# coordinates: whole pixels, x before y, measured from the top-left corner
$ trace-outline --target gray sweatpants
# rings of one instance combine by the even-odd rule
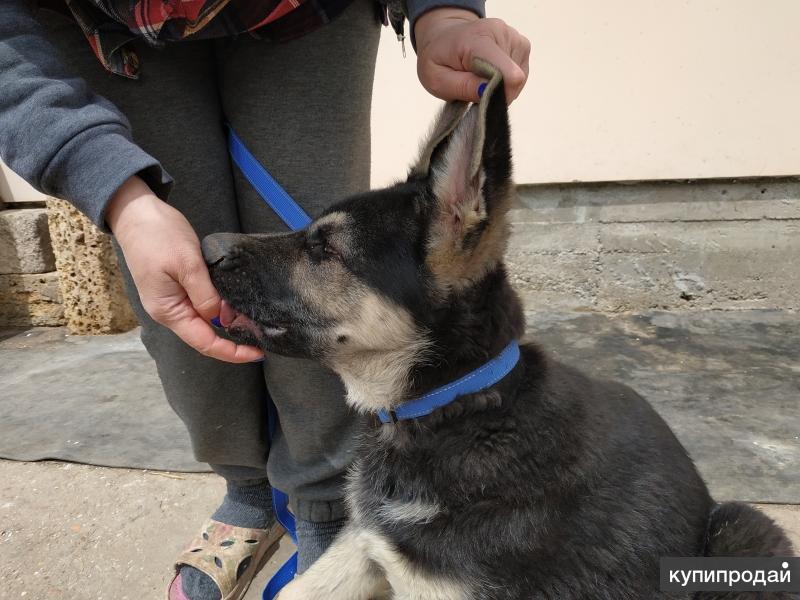
[[[159,52],[141,44],[137,49],[143,65],[141,80],[131,81],[104,72],[75,24],[45,10],[39,14],[77,73],[97,92],[114,102],[131,121],[135,142],[161,161],[176,182],[168,201],[186,216],[201,237],[214,232],[271,232],[287,230],[230,162],[222,123],[227,119],[248,147],[305,210],[313,215],[343,196],[368,189],[370,169],[370,106],[379,27],[373,0],[356,0],[339,19],[315,32],[283,45],[242,36],[235,39],[176,43]],[[144,311],[126,269],[128,292],[142,325],[142,340],[155,361],[169,402],[188,428],[196,457],[227,478],[240,480],[263,479],[265,470],[272,484],[288,493],[298,518],[322,522],[343,517],[342,476],[352,459],[352,442],[357,417],[346,408],[340,379],[314,362],[269,355],[263,364],[233,365],[206,358],[188,347],[170,331],[152,321]],[[267,439],[266,396],[269,392],[279,411],[280,427],[270,447]]]

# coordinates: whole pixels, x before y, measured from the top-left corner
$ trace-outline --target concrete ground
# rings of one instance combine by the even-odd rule
[[[170,574],[171,561],[217,504],[225,488],[220,479],[210,474],[183,474],[123,469],[115,469],[56,462],[31,463],[0,461],[0,479],[3,490],[0,499],[0,599],[63,600],[141,600],[161,598]],[[795,545],[800,549],[800,506],[774,505],[756,505],[789,531]],[[267,579],[291,550],[291,543],[283,541],[279,552],[262,572],[246,597],[250,600],[257,600]]]
[[[0,465],[0,599],[61,600],[146,600],[163,598],[165,587],[171,575],[172,561],[218,504],[224,492],[223,481],[212,474],[190,474],[107,468],[57,462],[24,463],[1,460]],[[283,539],[279,553],[267,564],[245,599],[257,600],[269,576],[294,550],[291,542]]]

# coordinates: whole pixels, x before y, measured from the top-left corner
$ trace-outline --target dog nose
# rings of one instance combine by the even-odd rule
[[[236,247],[236,242],[240,234],[222,233],[207,235],[202,241],[201,246],[202,252],[205,260],[208,265],[224,269],[231,269],[236,266],[238,251]]]

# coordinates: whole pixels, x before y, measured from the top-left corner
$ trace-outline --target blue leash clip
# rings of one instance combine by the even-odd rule
[[[284,222],[291,230],[300,230],[309,225],[312,221],[308,214],[300,207],[249,151],[230,125],[227,125],[228,139],[228,149],[232,160],[261,197]],[[296,551],[291,557],[273,576],[263,591],[262,600],[273,600],[284,586],[294,578],[297,572],[298,555]],[[288,508],[289,499],[285,493],[273,487],[272,492],[273,507],[277,520],[285,529],[295,544],[297,544],[295,517]],[[268,431],[270,443],[274,437],[278,421],[278,412],[272,400],[268,396]],[[211,321],[216,326],[221,326],[217,318]]]

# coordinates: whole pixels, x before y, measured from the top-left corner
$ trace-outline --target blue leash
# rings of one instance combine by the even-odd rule
[[[228,147],[231,158],[262,198],[291,230],[299,230],[304,228],[312,222],[311,218],[271,176],[249,151],[230,126],[228,126]]]
[[[313,221],[248,150],[232,128],[228,124],[228,149],[232,160],[261,197],[292,231],[302,229]],[[265,588],[262,596],[263,600],[273,600],[281,589],[296,576],[298,556],[296,551],[290,558],[273,576]],[[297,543],[295,519],[288,506],[289,500],[285,493],[273,487],[272,492],[273,509],[278,521],[286,530],[296,545]],[[278,421],[278,413],[273,401],[268,396],[268,431],[270,444],[274,436]]]

